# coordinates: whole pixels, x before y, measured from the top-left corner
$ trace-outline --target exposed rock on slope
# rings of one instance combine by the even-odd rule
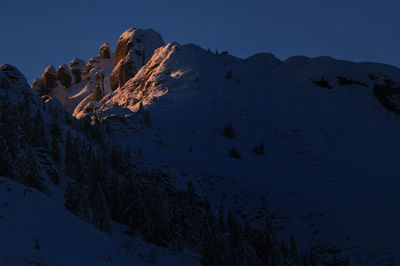
[[[56,87],[57,85],[57,75],[55,67],[53,65],[49,65],[45,70],[42,76],[43,83],[44,89],[43,94],[49,94],[52,88]]]
[[[107,74],[101,71],[95,73],[95,89],[93,93],[92,97],[94,101],[99,101],[106,95],[110,93],[111,93],[109,82],[109,77],[108,79]]]
[[[76,58],[70,61],[69,66],[62,64],[55,74],[55,69],[52,65],[46,69],[42,79],[35,79],[31,87],[40,96],[56,96],[62,103],[69,112],[73,113],[74,110],[79,103],[94,92],[99,80],[95,77],[98,72],[101,72],[102,81],[100,94],[97,94],[96,99],[101,95],[107,94],[111,92],[109,81],[109,76],[113,68],[113,54],[110,48],[109,44],[103,44],[100,48],[98,56],[90,59],[86,66],[83,60]]]
[[[72,81],[72,73],[70,69],[67,65],[63,64],[61,64],[57,72],[57,78],[64,87],[68,89],[69,88],[71,87]]]
[[[85,67],[85,62],[81,59],[75,58],[74,60],[73,58],[69,64],[69,67],[73,75],[73,83],[75,84],[81,82],[82,78],[82,74]]]
[[[112,52],[109,44],[108,43],[104,43],[100,48],[100,50],[98,56],[108,59],[110,59],[112,55]]]
[[[116,49],[114,59],[114,69],[111,75],[111,85],[113,89],[121,87],[138,72],[141,67],[146,64],[153,54],[156,49],[164,45],[164,42],[160,34],[151,29],[144,30],[132,28],[124,32],[119,39]]]
[[[110,45],[106,43],[101,46],[99,50],[98,56],[90,59],[86,65],[82,59],[74,59],[70,62],[69,67],[65,65],[61,65],[56,73],[54,66],[47,67],[41,79],[35,79],[31,87],[40,96],[57,96],[70,113],[74,113],[77,117],[81,117],[86,114],[88,110],[92,110],[92,108],[87,109],[85,105],[98,106],[95,102],[99,101],[105,96],[112,92],[111,88],[115,89],[119,86],[121,87],[130,79],[134,77],[139,70],[152,56],[155,50],[164,44],[161,35],[150,29],[144,30],[132,28],[123,33],[118,42],[115,55],[111,50]],[[83,113],[82,114],[82,110],[87,110]]]

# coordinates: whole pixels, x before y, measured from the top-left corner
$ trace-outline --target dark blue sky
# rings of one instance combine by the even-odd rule
[[[16,0],[2,2],[0,6],[1,25],[0,30],[0,64],[7,63],[17,66],[27,77],[29,81],[42,74],[43,69],[50,64],[57,66],[62,63],[67,63],[76,56],[86,60],[97,54],[99,46],[108,41],[114,49],[120,34],[129,27],[152,28],[161,33],[166,42],[195,43],[205,48],[227,50],[238,57],[246,57],[260,51],[270,52],[283,59],[293,55],[304,55],[312,57],[325,55],[357,61],[376,61],[400,66],[400,15],[399,17],[400,4],[399,0],[337,0],[333,1],[309,0],[270,0],[193,1],[184,0],[156,1],[145,0],[137,1],[89,1],[85,0],[57,1],[47,1]]]

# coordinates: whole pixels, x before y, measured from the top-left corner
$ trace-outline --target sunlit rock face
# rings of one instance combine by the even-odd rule
[[[148,62],[156,49],[164,45],[164,42],[160,34],[151,29],[144,30],[132,28],[124,32],[119,39],[115,52],[114,59],[114,68],[110,77],[111,87],[114,89],[121,87],[138,72],[138,70]]]
[[[86,65],[83,71],[82,75],[82,79],[84,79],[90,72],[94,67],[95,69],[96,62],[96,58],[91,58],[87,64]]]
[[[44,87],[43,94],[48,94],[51,90],[53,88],[57,86],[57,75],[55,67],[53,65],[49,65],[45,70],[42,76],[43,83]]]
[[[67,65],[63,64],[61,64],[57,72],[57,78],[64,87],[67,88],[71,87],[72,81],[72,75],[71,71]]]
[[[58,98],[68,111],[74,114],[79,113],[88,106],[93,104],[97,106],[96,102],[100,102],[105,96],[110,94],[119,87],[121,88],[126,82],[134,77],[139,71],[152,57],[156,49],[163,46],[164,42],[160,34],[151,29],[144,30],[132,28],[123,33],[120,37],[117,44],[115,54],[108,43],[104,43],[100,48],[97,55],[92,58],[86,63],[82,59],[74,58],[68,65],[62,65],[56,70],[53,65],[46,68],[41,79],[36,79],[31,87],[38,95],[43,96],[47,95]]]
[[[95,88],[93,93],[92,96],[93,101],[99,101],[107,94],[111,92],[110,88],[109,87],[109,79],[107,74],[102,71],[100,71],[95,74]]]
[[[75,84],[81,82],[82,76],[83,71],[85,67],[85,63],[82,59],[76,58],[75,58],[69,63],[69,67],[71,71],[72,75],[72,82]]]
[[[112,70],[113,66],[113,54],[112,52],[109,44],[105,43],[100,47],[99,51],[98,56],[91,58],[84,68],[82,75],[82,79],[85,79],[88,75],[93,69],[100,70],[105,70],[110,74]]]

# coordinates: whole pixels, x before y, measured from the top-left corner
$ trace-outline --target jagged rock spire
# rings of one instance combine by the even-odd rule
[[[53,65],[49,65],[45,70],[42,76],[43,84],[44,89],[43,94],[48,94],[51,90],[53,88],[57,86],[57,76],[55,67]]]
[[[61,65],[60,65],[58,70],[57,73],[57,78],[63,86],[67,88],[71,87],[72,81],[72,74],[70,69],[67,65],[63,64]]]
[[[78,58],[73,58],[69,64],[69,67],[72,73],[73,77],[73,83],[75,84],[81,82],[83,70],[85,68],[85,64],[84,60]]]
[[[100,50],[98,56],[104,58],[110,59],[111,57],[112,52],[111,51],[110,45],[108,43],[104,43],[100,48]]]
[[[84,79],[90,72],[94,67],[95,69],[96,59],[97,58],[90,58],[88,63],[85,65],[82,75],[82,79]]]
[[[105,82],[106,74],[102,71],[95,73],[95,88],[93,93],[92,98],[94,101],[100,101],[105,95]]]
[[[153,54],[156,49],[164,45],[164,42],[160,34],[151,29],[143,30],[134,28],[130,28],[121,35],[116,48],[114,58],[114,69],[110,77],[111,87],[114,89],[118,87],[122,87],[125,83],[127,81],[134,76],[141,67],[146,64]]]

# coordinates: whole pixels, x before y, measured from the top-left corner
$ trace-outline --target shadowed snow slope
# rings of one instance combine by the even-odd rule
[[[382,263],[395,259],[399,261],[400,240],[398,204],[400,197],[396,190],[399,185],[398,138],[400,131],[399,116],[387,105],[398,106],[400,70],[394,67],[372,63],[356,63],[336,60],[328,57],[309,58],[303,57],[292,57],[283,62],[268,54],[259,54],[244,60],[223,54],[216,55],[192,44],[182,45],[171,43],[156,50],[151,60],[131,79],[121,88],[102,100],[97,109],[106,117],[120,114],[116,105],[136,112],[142,103],[151,117],[151,127],[139,135],[128,117],[125,122],[129,126],[117,125],[114,129],[121,137],[121,141],[135,149],[139,147],[148,160],[170,163],[194,175],[218,175],[232,178],[244,188],[255,193],[270,193],[271,204],[276,210],[276,222],[281,225],[281,234],[287,236],[293,231],[299,236],[304,246],[309,243],[317,250],[328,246],[328,252],[337,253],[338,257],[350,255],[353,263],[362,265],[367,262]],[[224,126],[232,124],[235,134],[234,138],[223,137]],[[252,149],[264,142],[265,156],[256,155]],[[241,160],[229,157],[229,151],[233,147],[239,152]]]
[[[131,152],[138,154],[145,160],[161,165],[172,165],[198,180],[199,185],[223,179],[224,190],[230,191],[233,183],[238,184],[241,190],[254,195],[268,194],[275,222],[284,240],[294,233],[305,252],[310,245],[314,253],[323,256],[334,254],[341,259],[350,257],[353,265],[400,263],[400,216],[398,209],[400,197],[398,192],[400,167],[398,158],[400,127],[400,69],[384,64],[347,62],[327,57],[310,58],[298,56],[282,61],[267,53],[257,54],[246,59],[240,59],[226,53],[216,54],[192,44],[182,45],[171,43],[164,46],[161,37],[156,32],[131,29],[121,35],[113,62],[107,59],[107,66],[93,66],[81,83],[72,85],[67,107],[78,118],[97,116],[111,125],[110,129],[122,147],[126,145]],[[224,194],[214,187],[208,195],[217,206]],[[262,224],[259,217],[253,217],[251,223]],[[98,80],[106,80],[99,85]]]
[[[193,263],[193,258],[186,257],[182,254],[174,254],[166,249],[144,242],[139,239],[133,239],[123,234],[124,226],[114,224],[114,236],[109,235],[96,229],[90,224],[84,222],[66,210],[62,205],[36,190],[25,187],[8,179],[0,178],[0,236],[0,265],[7,265],[86,265],[140,265],[159,264],[167,261],[174,265]]]

